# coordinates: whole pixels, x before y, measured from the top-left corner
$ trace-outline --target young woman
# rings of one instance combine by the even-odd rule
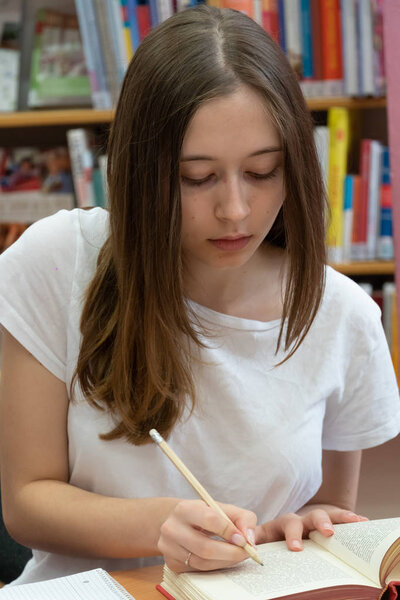
[[[258,543],[285,538],[291,550],[301,550],[303,537],[314,527],[331,536],[333,523],[360,520],[354,512],[362,448],[383,443],[398,433],[400,424],[398,392],[377,306],[355,283],[325,266],[324,196],[308,109],[283,53],[256,23],[238,12],[201,6],[175,15],[149,34],[139,47],[127,71],[110,136],[109,149],[110,210],[64,211],[33,225],[1,258],[1,319],[4,330],[0,430],[3,511],[7,528],[16,539],[35,551],[18,583],[35,581],[101,566],[111,571],[165,560],[174,571],[220,569],[248,558],[241,547],[246,540]],[[159,429],[236,525],[231,528],[197,497],[147,435],[152,427]]]

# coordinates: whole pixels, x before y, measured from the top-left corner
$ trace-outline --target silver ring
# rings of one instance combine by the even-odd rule
[[[190,559],[192,555],[192,552],[189,551],[187,556],[184,562],[184,564],[188,567],[190,567]]]

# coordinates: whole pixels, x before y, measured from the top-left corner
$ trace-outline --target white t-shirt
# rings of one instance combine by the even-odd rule
[[[280,366],[274,367],[284,356],[275,352],[280,321],[263,322],[224,315],[192,303],[192,307],[201,321],[215,329],[215,336],[207,342],[209,347],[200,353],[206,365],[192,364],[199,403],[194,414],[176,427],[169,441],[171,445],[215,499],[253,510],[262,523],[282,513],[296,511],[316,493],[321,483],[321,449],[354,450],[378,445],[395,436],[400,431],[400,407],[397,387],[378,307],[356,283],[328,267],[323,303],[307,336],[292,358]],[[76,364],[80,340],[79,324],[83,293],[93,276],[99,251],[108,233],[108,213],[100,208],[89,210],[62,211],[31,226],[17,242],[0,257],[0,320],[3,326],[54,375],[69,385]],[[69,406],[68,423],[70,484],[103,495],[126,498],[167,496],[195,498],[195,494],[183,478],[154,444],[136,447],[123,440],[101,441],[98,434],[110,431],[113,425],[108,415],[92,407],[81,397]],[[41,580],[101,566],[109,571],[151,564],[160,558],[108,560],[85,559],[36,551],[17,583]]]

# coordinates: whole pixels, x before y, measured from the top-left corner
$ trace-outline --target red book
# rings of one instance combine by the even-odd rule
[[[265,31],[279,44],[279,26],[278,5],[277,0],[262,0],[262,24]]]
[[[322,38],[320,0],[311,0],[311,18],[312,36],[313,58],[314,79],[318,81],[323,79],[322,50]]]
[[[328,80],[343,79],[342,51],[341,36],[340,11],[340,4],[339,0],[320,0],[321,30],[322,28],[322,62],[323,78]]]
[[[151,24],[150,9],[149,4],[137,4],[137,16],[138,26],[140,41],[144,39],[149,32],[151,28]]]
[[[361,175],[353,175],[353,217],[352,240],[352,244],[358,244],[361,240],[361,201]]]

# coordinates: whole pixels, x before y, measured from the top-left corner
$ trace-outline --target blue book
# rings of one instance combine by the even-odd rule
[[[130,31],[131,34],[132,48],[134,52],[137,49],[140,43],[140,37],[138,24],[137,11],[137,5],[136,0],[127,0],[127,9]]]
[[[379,259],[388,260],[392,260],[394,255],[393,242],[393,226],[392,203],[391,177],[390,172],[390,155],[388,146],[382,149],[382,160],[380,202],[380,215],[379,234],[377,248],[377,254]]]
[[[302,49],[303,79],[311,79],[314,77],[313,58],[312,32],[311,9],[310,0],[301,0],[301,27]]]
[[[284,53],[286,54],[286,50],[285,27],[285,23],[284,4],[284,0],[278,0],[278,13],[279,39],[279,43]]]

